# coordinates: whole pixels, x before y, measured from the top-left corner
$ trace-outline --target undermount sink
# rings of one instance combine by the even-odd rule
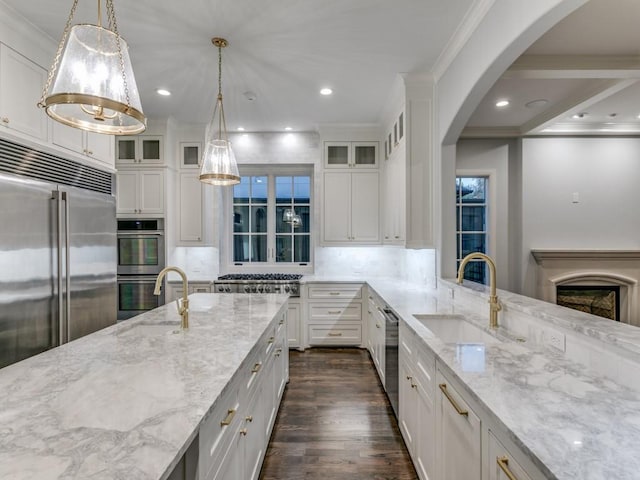
[[[415,314],[413,316],[431,331],[435,336],[445,343],[482,344],[499,343],[500,340],[467,321],[463,317],[435,315]]]

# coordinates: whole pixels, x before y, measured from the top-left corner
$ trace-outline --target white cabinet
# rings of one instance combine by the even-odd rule
[[[400,367],[399,382],[399,426],[417,472],[421,480],[429,480],[435,478],[436,463],[435,454],[435,413],[434,402],[435,380],[435,357],[419,347],[416,341],[403,325],[401,325],[399,343],[399,363]]]
[[[380,299],[370,294],[368,306],[369,320],[368,328],[369,332],[371,351],[371,356],[382,384],[384,385],[386,376],[385,367],[385,345],[386,341],[385,337],[386,323],[383,311],[384,305]]]
[[[204,190],[205,186],[199,180],[199,174],[190,172],[179,172],[179,242],[201,242],[204,236],[203,223],[203,204]]]
[[[383,175],[382,201],[383,239],[383,244],[398,244],[403,245],[405,240],[406,224],[406,163],[405,146],[404,142],[397,147],[389,158],[384,162]]]
[[[274,320],[254,347],[243,364],[224,391],[214,410],[202,423],[199,434],[199,478],[205,480],[257,480],[288,377],[287,322],[287,314],[283,313]]]
[[[325,172],[323,179],[323,203],[322,222],[323,244],[375,244],[380,243],[379,210],[379,175],[377,171],[359,172]]]
[[[462,390],[456,386],[438,369],[436,379],[439,389],[436,398],[436,436],[438,440],[436,447],[436,452],[438,475],[439,480],[481,480],[482,461],[481,452],[481,421],[479,417],[471,408],[469,404],[462,395]]]
[[[309,284],[307,290],[308,299],[307,304],[307,341],[309,345],[358,346],[362,345],[362,284],[352,284],[344,283],[324,284]]]
[[[163,136],[141,135],[131,136],[117,137],[116,142],[117,149],[116,160],[116,164],[120,166],[129,166],[158,165],[164,163],[164,153]]]
[[[368,142],[330,142],[328,141],[324,143],[324,164],[325,168],[376,168],[378,165],[378,141]]]
[[[302,331],[301,324],[302,317],[300,299],[295,297],[290,297],[288,307],[287,321],[288,327],[288,347],[291,348],[301,349],[304,342],[301,336]]]
[[[52,143],[59,146],[101,162],[111,167],[114,167],[114,152],[115,146],[114,137],[110,135],[104,135],[85,131],[71,127],[58,122],[52,122]]]
[[[489,474],[489,480],[532,480],[532,478],[527,472],[514,458],[512,452],[508,449],[499,441],[491,430],[488,431],[488,452]],[[543,478],[540,473],[536,478]]]
[[[172,281],[167,282],[167,287],[165,299],[165,304],[183,297],[182,281],[170,280]],[[211,293],[211,282],[206,282],[201,281],[197,282],[189,282],[188,287],[188,295],[195,293]]]
[[[46,141],[48,136],[47,127],[47,116],[43,110],[36,105],[40,99],[47,77],[46,70],[4,44],[0,44],[0,125],[6,128],[11,129],[39,140]]]
[[[164,171],[161,169],[152,169],[148,170],[122,170],[117,173],[117,214],[134,215],[162,216],[164,212]]]

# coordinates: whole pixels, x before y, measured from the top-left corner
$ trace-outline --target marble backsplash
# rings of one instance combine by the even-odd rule
[[[373,247],[319,247],[315,248],[314,275],[343,277],[348,276],[377,277],[391,277],[421,286],[436,287],[435,250],[429,249],[413,250],[396,247],[371,246]],[[214,247],[176,247],[169,255],[168,265],[176,265],[183,269],[189,278],[195,280],[214,280],[221,272],[218,249]],[[170,280],[177,280],[178,276],[171,275]]]

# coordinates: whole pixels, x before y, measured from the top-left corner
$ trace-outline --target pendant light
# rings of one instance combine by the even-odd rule
[[[102,26],[101,0],[98,0],[98,24],[78,24],[71,26],[78,1],[74,0],[55,58],[47,79],[39,105],[53,119],[69,126],[93,132],[114,135],[141,134],[146,128],[146,119],[143,113],[126,43],[118,33],[113,0],[105,0],[108,20],[108,29]]]
[[[222,49],[229,45],[226,39],[215,37],[211,41],[218,49],[218,93],[212,117],[206,132],[206,138],[202,161],[202,165],[199,178],[201,182],[216,185],[234,185],[240,183],[240,177],[235,157],[228,138],[222,100],[221,86],[222,64]]]

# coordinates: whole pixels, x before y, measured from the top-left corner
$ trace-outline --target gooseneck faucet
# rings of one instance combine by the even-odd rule
[[[489,266],[490,274],[489,284],[490,288],[490,296],[489,300],[490,308],[490,328],[498,328],[497,314],[502,308],[496,293],[496,267],[494,262],[490,257],[483,253],[479,252],[473,252],[464,257],[461,262],[458,270],[457,281],[458,284],[462,284],[464,276],[464,271],[465,267],[470,260],[483,260]]]
[[[189,325],[188,316],[189,311],[188,288],[188,282],[187,277],[184,271],[177,267],[170,266],[165,268],[159,273],[155,284],[154,295],[160,295],[161,291],[162,281],[164,277],[169,271],[173,271],[177,273],[181,276],[183,285],[183,295],[182,299],[177,299],[176,302],[178,312],[181,317],[181,329],[188,329]]]

